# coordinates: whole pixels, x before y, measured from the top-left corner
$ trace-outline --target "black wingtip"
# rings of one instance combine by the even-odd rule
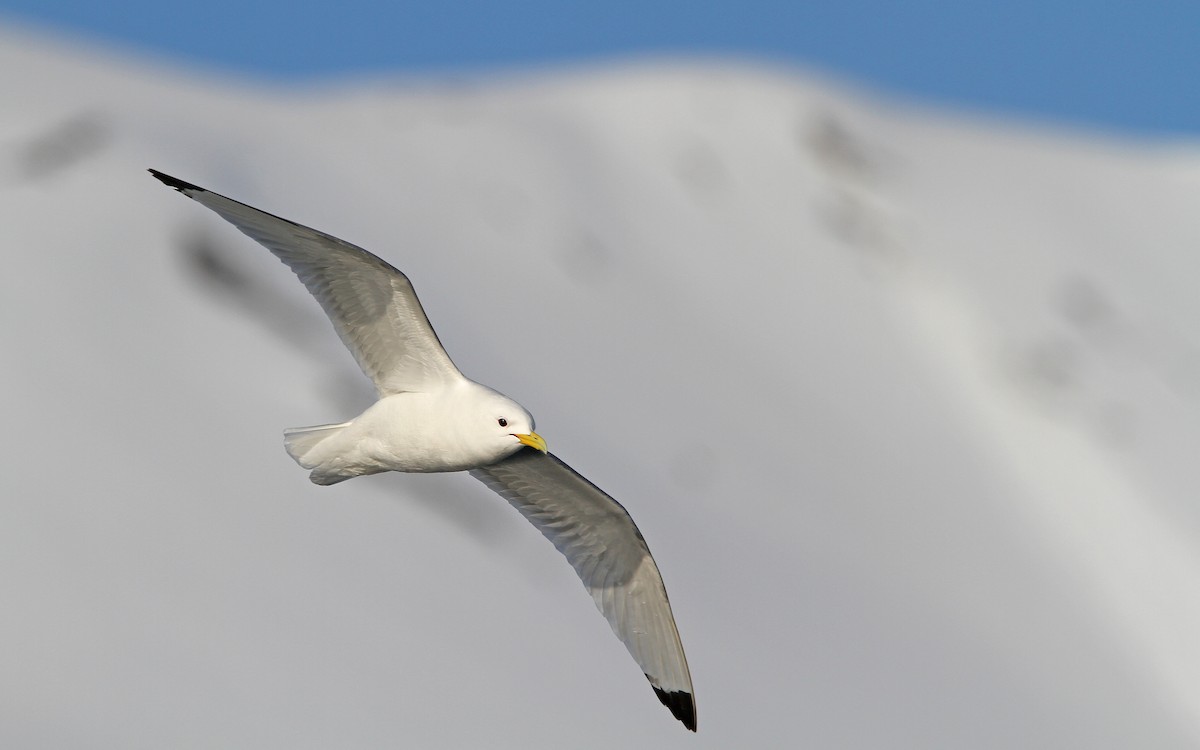
[[[203,191],[203,189],[195,185],[166,174],[152,168],[147,170],[157,179],[168,186],[182,192],[186,190]]]
[[[659,699],[684,726],[691,731],[696,732],[697,728],[695,704],[693,694],[681,691],[665,691],[652,685],[655,693]]]

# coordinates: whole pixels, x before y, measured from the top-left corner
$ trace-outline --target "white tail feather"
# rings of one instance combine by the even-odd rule
[[[311,469],[321,462],[310,459],[310,453],[325,439],[334,435],[343,428],[348,426],[351,422],[344,423],[285,429],[284,434],[285,447],[290,456],[299,464],[306,469]]]

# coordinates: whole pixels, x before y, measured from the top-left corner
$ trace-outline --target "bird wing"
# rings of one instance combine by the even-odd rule
[[[268,213],[152,169],[155,178],[209,208],[266,248],[292,269],[323,308],[345,346],[350,350],[363,372],[373,381],[380,396],[406,391],[419,391],[464,378],[443,348],[425,314],[409,279],[400,271],[368,251],[337,238]]]
[[[471,470],[471,474],[509,501],[530,522],[568,559],[606,619],[651,683],[657,696],[688,729],[696,729],[695,705],[690,673],[661,576],[643,537],[629,514],[620,504],[553,455],[525,447],[508,458],[490,466]]]

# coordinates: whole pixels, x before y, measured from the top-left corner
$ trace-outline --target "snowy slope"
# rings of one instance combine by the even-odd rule
[[[262,90],[7,34],[0,43],[0,242],[10,269],[0,277],[5,472],[0,480],[0,743],[7,747],[508,747],[1185,748],[1200,742],[1200,513],[1192,496],[1200,434],[1200,335],[1195,332],[1200,151],[992,123],[884,103],[789,72],[722,64],[658,64],[478,81],[379,82],[317,91]],[[151,166],[359,243],[406,270],[457,365],[528,406],[554,451],[629,507],[661,565],[696,682],[700,732],[692,737],[661,708],[564,561],[503,502],[466,476],[377,476],[319,489],[282,452],[281,428],[344,419],[367,402],[369,389],[303,289],[270,255],[144,173]]]

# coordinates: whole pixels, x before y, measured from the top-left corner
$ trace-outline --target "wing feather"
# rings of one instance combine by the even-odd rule
[[[620,504],[554,456],[527,447],[497,464],[472,470],[471,474],[509,501],[528,520],[567,558],[606,619],[651,683],[660,700],[690,729],[695,730],[695,703],[690,674],[661,575],[636,524]]]
[[[262,211],[152,169],[153,176],[217,213],[245,234],[261,244],[292,269],[323,308],[340,337],[366,375],[373,381],[380,396],[406,391],[419,391],[463,377],[446,353],[427,318],[409,279],[396,268],[364,249],[327,234]]]

